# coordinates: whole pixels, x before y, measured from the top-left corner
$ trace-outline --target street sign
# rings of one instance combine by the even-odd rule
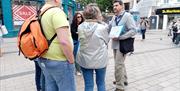
[[[19,5],[14,5],[13,8],[13,20],[18,21],[22,21],[32,17],[36,15],[36,7],[35,6],[31,6]]]
[[[156,13],[157,15],[170,14],[180,14],[180,7],[175,7],[171,8],[164,8],[156,9]]]

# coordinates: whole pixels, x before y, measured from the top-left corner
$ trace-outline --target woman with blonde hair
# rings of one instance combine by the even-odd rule
[[[80,66],[82,71],[85,85],[85,91],[93,91],[94,89],[94,70],[95,72],[97,88],[97,91],[106,91],[105,86],[105,78],[106,70],[108,59],[108,52],[107,45],[109,41],[108,34],[108,25],[102,21],[102,16],[100,10],[96,4],[91,3],[86,6],[83,12],[83,13],[85,20],[82,24],[79,25],[78,30],[80,44],[80,48],[78,54],[78,58],[77,62]]]

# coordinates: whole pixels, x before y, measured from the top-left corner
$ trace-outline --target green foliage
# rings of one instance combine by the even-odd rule
[[[112,0],[75,0],[80,3],[82,3],[80,4],[85,6],[90,3],[97,3],[101,11],[104,12],[107,10],[110,12],[112,12],[112,8],[113,10],[112,5]]]
[[[112,0],[97,0],[96,2],[101,10],[102,11],[106,12],[104,11],[108,10],[110,13],[112,10]]]

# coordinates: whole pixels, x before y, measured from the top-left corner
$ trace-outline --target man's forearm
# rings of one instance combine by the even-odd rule
[[[67,41],[62,43],[61,41],[61,47],[63,52],[67,59],[70,63],[74,63],[74,58],[73,51],[73,47],[70,42],[70,41],[65,40]]]
[[[70,38],[68,37],[71,36],[70,33],[69,29],[67,28],[69,27],[62,27],[60,28],[59,28],[55,31],[57,31],[57,35],[60,45],[61,48],[68,61],[71,63],[74,63],[73,48],[73,43],[72,43]]]

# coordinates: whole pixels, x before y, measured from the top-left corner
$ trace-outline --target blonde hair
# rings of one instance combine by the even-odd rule
[[[83,13],[85,19],[98,19],[98,20],[102,18],[102,15],[100,10],[96,3],[91,3],[87,5],[84,10]]]

